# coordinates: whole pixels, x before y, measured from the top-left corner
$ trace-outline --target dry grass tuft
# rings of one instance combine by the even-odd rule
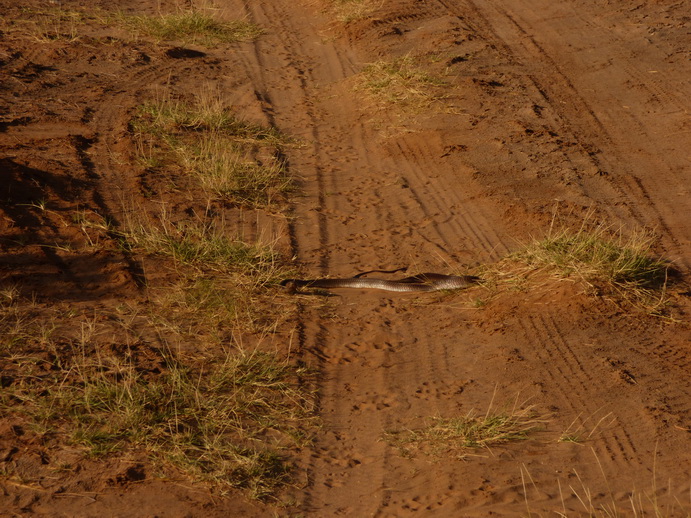
[[[652,240],[650,236],[644,233],[634,233],[627,238],[620,232],[611,232],[605,227],[599,227],[591,231],[580,229],[575,232],[563,229],[555,233],[551,233],[544,239],[536,242],[513,256],[535,266],[553,268],[562,276],[576,275],[587,282],[604,283],[624,289],[633,288],[659,288],[664,282],[668,265],[650,255]]]
[[[161,324],[191,336],[196,335],[212,337],[214,342],[231,339],[235,331],[270,332],[286,319],[284,293],[279,287],[281,281],[296,275],[295,268],[278,250],[276,241],[257,240],[249,243],[229,229],[223,221],[209,216],[175,221],[164,205],[158,217],[149,217],[136,210],[129,210],[122,239],[131,251],[153,257],[172,260],[171,269],[175,269],[177,280],[164,286],[150,287],[149,294],[160,307],[158,313],[150,315],[152,319]]]
[[[562,508],[553,507],[549,513],[562,518],[577,516],[586,516],[596,518],[613,518],[627,516],[639,517],[649,516],[660,518],[689,516],[689,502],[682,502],[674,493],[670,479],[666,487],[659,487],[656,471],[657,451],[653,463],[651,487],[647,489],[633,488],[629,491],[614,491],[606,473],[595,450],[591,448],[594,458],[593,462],[599,467],[602,480],[586,480],[574,469],[570,471],[562,486],[562,480],[556,480]],[[544,499],[544,489],[539,488],[525,465],[521,465],[520,471],[528,516],[532,516],[531,503],[534,493],[536,500]],[[677,495],[682,494],[677,490]]]
[[[339,22],[345,23],[349,23],[369,17],[374,11],[376,6],[373,0],[331,0],[331,8]]]
[[[366,66],[358,76],[357,88],[365,91],[379,104],[383,106],[398,106],[412,111],[426,109],[433,103],[440,100],[442,96],[436,92],[435,88],[444,85],[443,81],[421,70],[410,55],[407,55],[389,62],[383,61],[376,62]]]
[[[592,425],[588,425],[589,429],[585,426],[596,417],[597,412],[583,419],[580,413],[560,435],[558,442],[565,443],[583,444],[599,434],[598,430],[611,426],[615,420],[611,412],[604,414]]]
[[[38,43],[67,42],[74,42],[84,35],[84,27],[88,24],[107,25],[101,10],[93,7],[88,9],[63,7],[59,5],[39,5],[38,2],[35,6],[21,5],[28,2],[14,2],[15,6],[9,4],[5,7],[9,9],[13,8],[19,11],[19,16],[7,16],[0,17],[0,28],[4,31],[10,32],[16,31],[33,39]]]
[[[279,255],[272,246],[259,243],[249,244],[238,238],[229,237],[222,225],[209,220],[173,222],[166,211],[162,210],[158,223],[139,217],[128,222],[129,231],[127,235],[129,245],[151,254],[160,254],[172,257],[177,262],[189,267],[196,267],[200,271],[242,274],[247,280],[247,284],[261,287],[278,283],[285,273]]]
[[[57,40],[75,41],[83,35],[83,29],[87,22],[103,27],[122,26],[138,37],[151,37],[160,41],[173,40],[188,44],[198,44],[210,47],[222,43],[231,43],[255,39],[262,34],[263,30],[255,24],[242,20],[225,20],[220,17],[218,10],[209,8],[193,8],[155,15],[145,15],[127,14],[121,11],[115,13],[96,7],[69,9],[59,6],[38,8],[26,7],[20,8],[24,17],[21,26],[26,32],[37,40],[45,43]]]
[[[653,253],[654,238],[650,232],[635,229],[625,233],[622,229],[616,230],[605,224],[592,222],[587,218],[579,227],[557,226],[553,224],[546,236],[526,244],[497,263],[479,268],[478,274],[483,278],[487,296],[477,301],[476,306],[481,307],[500,292],[507,291],[527,292],[549,284],[555,279],[573,281],[584,285],[588,294],[604,298],[623,309],[642,311],[652,315],[666,316],[668,308],[667,290],[669,279],[674,273],[673,265]]]
[[[385,435],[385,440],[398,448],[404,456],[414,456],[418,451],[436,457],[443,456],[451,456],[461,459],[466,458],[473,450],[490,447],[507,442],[526,439],[530,433],[539,430],[546,420],[538,416],[532,406],[521,408],[515,406],[505,411],[492,411],[491,406],[484,415],[477,415],[473,410],[464,416],[451,418],[432,417],[426,426],[413,430],[389,432]]]

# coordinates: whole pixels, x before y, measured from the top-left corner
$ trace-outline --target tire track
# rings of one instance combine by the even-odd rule
[[[245,67],[250,75],[255,75],[253,83],[262,86],[261,98],[269,105],[270,121],[281,130],[285,128],[305,138],[309,151],[304,153],[308,158],[301,161],[291,160],[292,165],[304,179],[302,186],[308,201],[313,200],[314,205],[298,207],[291,232],[295,235],[305,235],[310,227],[317,227],[318,255],[318,267],[322,275],[328,274],[330,264],[330,234],[329,223],[324,212],[326,205],[326,167],[322,164],[329,163],[322,148],[321,122],[322,118],[315,108],[313,85],[320,83],[315,76],[316,63],[334,63],[333,59],[321,55],[309,62],[309,54],[298,36],[304,28],[288,24],[293,20],[282,10],[287,8],[271,3],[259,4],[245,1],[244,5],[249,18],[260,25],[275,26],[272,35],[280,35],[280,39],[275,37],[266,42],[263,37],[254,42],[254,60]],[[300,239],[295,239],[294,255],[305,265],[311,262],[309,255],[313,248],[311,244],[303,244]],[[330,73],[343,74],[348,67],[347,60],[339,58],[335,60],[340,65]],[[277,83],[275,79],[267,76],[267,71],[282,70],[281,82]],[[325,51],[326,45],[318,50],[325,54],[338,56],[332,48]],[[299,89],[285,88],[284,80],[287,84],[298,84]],[[310,34],[311,38],[316,40],[316,34]]]
[[[327,421],[324,440],[317,443],[315,460],[320,474],[307,491],[307,509],[318,515],[371,515],[385,496],[387,466],[390,454],[380,440],[379,432],[389,428],[392,416],[405,402],[399,390],[393,390],[391,383],[399,378],[389,371],[403,368],[410,371],[410,366],[396,358],[403,352],[398,338],[381,334],[366,341],[357,329],[339,333],[339,341],[331,341],[324,345],[324,376],[322,389],[328,400],[322,414]],[[351,307],[345,316],[350,320],[363,321],[363,325],[370,325],[377,315],[367,314],[367,308]]]
[[[120,225],[115,215],[117,205],[107,198],[117,186],[107,178],[110,168],[104,165],[109,158],[102,159],[98,157],[108,157],[110,149],[107,145],[101,147],[100,142],[109,137],[113,128],[118,126],[117,118],[102,124],[90,116],[78,122],[69,120],[73,114],[69,113],[65,122],[39,121],[13,128],[12,137],[22,148],[27,140],[35,147],[35,140],[54,141],[58,139],[64,141],[64,148],[72,150],[68,157],[54,156],[55,164],[50,170],[43,173],[59,178],[65,165],[63,161],[74,162],[75,169],[67,176],[72,179],[64,185],[65,193],[55,192],[53,196],[66,202],[71,202],[75,190],[85,193],[88,208],[92,208],[109,224]],[[142,289],[144,282],[141,264],[126,250],[110,251],[108,259],[97,256],[91,257],[87,254],[71,254],[64,258],[47,244],[41,248],[45,256],[74,288],[76,292],[94,292],[86,287],[94,284],[93,273],[78,275],[78,270],[86,265],[89,270],[99,270],[120,262],[125,263],[124,278],[137,289]],[[36,227],[51,230],[54,245],[73,238],[70,233],[72,229],[61,230],[46,220]],[[109,280],[112,290],[114,281],[122,279],[116,272],[110,270],[101,274]],[[92,101],[102,109],[113,109],[110,98]],[[118,241],[118,231],[105,232],[111,240]],[[86,107],[91,114],[101,112]],[[63,221],[60,228],[70,226]],[[77,206],[68,208],[75,211]]]
[[[319,256],[318,267],[321,274],[329,274],[334,262],[332,249],[344,238],[344,228],[330,219],[330,214],[339,213],[341,202],[337,197],[327,196],[327,191],[342,192],[343,181],[337,170],[343,155],[353,155],[366,164],[367,149],[362,144],[365,140],[357,126],[353,136],[341,127],[350,119],[326,118],[317,106],[316,96],[320,95],[319,83],[340,81],[351,65],[328,45],[314,46],[316,35],[295,19],[292,7],[286,1],[259,5],[246,3],[246,9],[257,23],[271,21],[279,38],[259,39],[255,44],[255,64],[249,63],[245,66],[259,71],[255,80],[262,91],[262,97],[270,102],[274,123],[279,129],[305,137],[305,149],[289,151],[290,165],[303,177],[302,186],[306,199],[295,206],[292,227],[294,254],[304,264],[310,264],[315,253]],[[369,465],[379,466],[381,444],[351,434],[354,415],[365,411],[370,417],[367,429],[379,429],[376,407],[368,409],[367,399],[372,397],[367,388],[384,382],[386,371],[364,367],[372,378],[360,385],[354,372],[361,372],[362,364],[370,361],[357,344],[349,345],[348,331],[332,324],[326,327],[318,311],[309,310],[299,306],[300,354],[312,354],[316,357],[319,382],[319,411],[325,422],[324,430],[317,439],[304,463],[309,485],[299,496],[303,510],[322,515],[326,509],[334,514],[345,513],[361,504],[350,496],[368,494],[381,483],[376,480],[377,469],[371,470]],[[283,70],[280,83],[265,75],[279,69]],[[344,348],[354,348],[351,356],[345,357],[339,353]],[[366,477],[356,476],[363,470],[371,475]],[[285,88],[286,82],[300,88]]]
[[[413,199],[420,207],[424,215],[432,218],[435,234],[449,247],[458,246],[458,241],[461,236],[468,236],[471,241],[470,246],[481,259],[487,261],[496,260],[507,252],[508,248],[491,224],[484,210],[478,204],[474,205],[475,217],[467,210],[463,210],[465,200],[461,188],[463,184],[449,185],[445,180],[456,175],[437,159],[444,153],[440,147],[433,149],[422,139],[400,138],[395,144],[398,150],[394,156],[395,170],[408,171],[407,177]],[[427,171],[432,168],[438,172],[431,176]],[[419,221],[419,218],[411,217],[408,221]]]
[[[625,350],[609,344],[599,347],[601,363],[607,370],[629,386],[630,397],[617,402],[614,413],[617,419],[618,433],[627,434],[631,443],[636,445],[636,460],[641,463],[641,452],[650,451],[650,445],[653,441],[662,448],[686,440],[685,436],[691,428],[691,405],[687,381],[690,363],[687,334],[673,328],[641,329],[636,332],[624,332],[626,324],[609,323],[612,343],[624,342],[628,345]],[[674,461],[661,459],[661,463],[672,469],[676,468]],[[615,386],[611,394],[617,394]]]
[[[683,387],[691,369],[691,361],[689,348],[678,342],[672,345],[666,336],[664,339],[642,338],[636,345],[636,350],[641,357],[638,361],[648,367],[645,370],[637,365],[633,369],[644,371],[651,370],[655,372],[664,373],[664,376],[654,376],[646,375],[645,381],[651,392],[656,397],[644,402],[647,409],[653,411],[660,404],[668,415],[674,416],[675,424],[680,429],[691,430],[691,400],[686,392],[678,390],[670,390],[674,387]]]
[[[661,230],[667,251],[688,270],[691,265],[685,255],[685,242],[675,229],[688,229],[677,216],[680,202],[684,204],[683,212],[691,211],[688,197],[671,199],[667,190],[657,189],[654,200],[645,186],[651,171],[655,171],[657,185],[661,181],[680,187],[686,184],[678,175],[684,169],[680,164],[673,166],[670,161],[653,149],[655,137],[644,131],[647,125],[635,118],[635,114],[616,108],[621,103],[614,97],[607,103],[600,102],[594,95],[586,98],[557,62],[533,34],[528,23],[518,19],[506,9],[495,3],[487,3],[482,9],[492,13],[491,19],[494,26],[501,26],[501,36],[492,30],[497,38],[507,42],[503,45],[507,52],[517,52],[532,64],[530,78],[558,116],[562,129],[580,144],[581,153],[588,156],[598,170],[604,173],[597,178],[587,178],[583,184],[588,197],[599,201],[607,207],[623,206],[638,226],[654,226]],[[623,71],[628,77],[656,91],[656,97],[672,105],[671,111],[678,112],[686,109],[675,94],[661,94],[659,84],[652,81],[636,67],[625,60],[623,66],[617,66],[616,72]],[[636,137],[636,131],[626,133],[612,124],[620,124],[623,119],[641,129],[641,137]],[[638,154],[632,158],[622,151],[623,142],[627,149],[652,149],[644,155]],[[608,31],[602,45],[618,46],[614,40]],[[615,116],[609,116],[606,123],[596,111],[603,113],[614,110]],[[488,27],[490,17],[481,15]],[[593,31],[598,27],[581,22]],[[548,39],[551,34],[543,32],[542,39]],[[573,20],[583,19],[574,15]],[[598,94],[603,98],[609,94]],[[530,11],[524,8],[523,14]]]
[[[90,139],[80,135],[73,135],[72,138],[77,155],[82,167],[90,179],[94,182],[95,188],[92,194],[92,198],[103,220],[107,222],[108,226],[106,233],[114,242],[118,242],[123,231],[123,224],[114,216],[115,212],[112,199],[109,204],[104,198],[103,192],[109,192],[115,186],[112,182],[112,175],[104,181],[102,175],[96,170],[110,173],[110,167],[98,167],[91,157],[90,150],[98,139],[98,135],[109,135],[107,128],[103,127],[102,132],[97,128],[95,134],[96,138]],[[120,247],[120,253],[126,265],[126,269],[135,285],[141,291],[146,287],[146,280],[143,266],[126,247]],[[120,192],[125,191],[120,185]],[[116,230],[109,228],[115,226]]]
[[[588,371],[593,368],[592,362],[588,362],[588,369],[585,368],[585,363],[581,356],[569,342],[559,327],[553,315],[547,313],[543,315],[533,315],[520,323],[523,328],[526,342],[533,344],[536,356],[544,366],[550,380],[549,387],[556,389],[559,393],[559,399],[567,402],[571,413],[577,416],[584,415],[586,419],[603,410],[592,403],[601,400],[598,393],[605,378],[601,373]],[[595,452],[599,453],[600,448],[604,449],[615,466],[628,465],[636,456],[638,449],[623,425],[627,419],[621,419],[619,407],[611,410],[617,420],[617,428],[602,437],[602,442],[597,442],[594,447]],[[617,390],[615,385],[611,390]]]
[[[450,356],[450,350],[447,345],[441,346],[428,336],[420,334],[417,329],[418,319],[413,314],[400,317],[395,329],[399,343],[391,357],[382,363],[390,372],[386,377],[384,386],[380,389],[384,393],[397,395],[397,405],[393,405],[382,417],[382,431],[406,429],[411,426],[411,422],[401,422],[400,415],[414,416],[418,419],[424,416],[450,415],[447,393],[453,391],[458,382],[459,374],[467,369],[460,368]],[[400,516],[422,507],[422,501],[436,502],[440,497],[435,490],[421,493],[421,484],[405,483],[410,492],[400,490],[401,479],[408,479],[408,473],[401,473],[401,457],[394,447],[386,446],[381,459],[382,483],[377,502],[367,513],[372,516]],[[441,327],[436,327],[431,335],[440,338]],[[446,474],[435,473],[435,477],[447,478]],[[445,337],[439,341],[445,344]]]
[[[448,215],[450,209],[464,201],[462,193],[436,194],[433,187],[425,187],[425,169],[437,164],[444,151],[432,148],[405,147],[383,165],[370,157],[382,157],[378,141],[352,114],[353,104],[316,101],[321,92],[314,84],[328,84],[344,79],[332,75],[345,67],[317,63],[330,60],[313,43],[314,34],[293,19],[288,2],[275,2],[261,6],[245,4],[252,20],[263,25],[271,19],[280,38],[259,39],[253,56],[246,61],[245,68],[260,66],[253,79],[278,128],[306,136],[306,149],[288,151],[291,166],[302,176],[306,199],[296,204],[293,230],[295,254],[303,264],[310,264],[314,250],[322,256],[318,266],[320,273],[334,273],[344,265],[354,265],[359,257],[378,260],[388,265],[392,258],[406,257],[426,242],[432,247],[440,247],[447,257],[465,239],[487,257],[496,257],[496,246],[492,241],[499,233],[488,229],[493,226],[482,211],[470,217],[471,208]],[[319,407],[325,426],[304,463],[310,485],[299,495],[302,509],[317,515],[357,515],[384,514],[393,496],[386,488],[397,479],[390,479],[391,453],[380,441],[380,433],[395,423],[400,426],[400,414],[410,402],[410,393],[430,380],[456,379],[457,372],[450,373],[449,350],[421,336],[418,328],[402,321],[397,311],[395,325],[388,316],[392,309],[384,299],[364,297],[357,305],[346,305],[338,313],[344,322],[324,322],[314,313],[300,309],[301,349],[318,357]],[[401,171],[412,187],[392,197],[390,187],[379,177],[387,171]],[[368,238],[366,242],[343,243],[353,231],[334,219],[334,213],[364,220],[355,228]],[[391,343],[405,343],[408,349],[398,352],[376,348],[385,340]],[[399,244],[390,231],[410,232],[411,239]],[[431,412],[427,400],[422,398],[416,402],[420,414]],[[423,233],[414,230],[423,220],[430,223]],[[343,192],[357,192],[353,201],[346,200]],[[280,81],[270,76],[281,69]],[[392,338],[403,331],[407,339]]]
[[[280,113],[285,125],[312,128],[309,140],[311,163],[299,163],[291,159],[291,163],[306,179],[304,185],[308,199],[316,199],[316,203],[307,209],[301,207],[297,222],[304,221],[299,232],[308,228],[318,228],[320,256],[319,267],[321,275],[329,273],[331,264],[344,264],[344,258],[334,262],[332,248],[339,246],[340,227],[327,215],[342,212],[340,196],[327,196],[327,192],[341,193],[345,185],[342,178],[332,167],[322,165],[340,161],[331,149],[326,149],[321,142],[331,139],[334,131],[345,137],[340,146],[346,148],[340,154],[355,155],[359,163],[367,164],[373,140],[361,141],[360,125],[356,124],[351,135],[339,129],[336,121],[331,119],[325,124],[324,114],[315,110],[314,91],[309,91],[310,85],[342,80],[343,76],[326,79],[315,64],[310,64],[306,57],[313,48],[305,44],[310,38],[296,38],[302,29],[298,23],[290,27],[286,25],[288,18],[281,14],[276,5],[257,7],[244,2],[251,18],[258,23],[276,19],[282,27],[280,31],[282,49],[279,53],[282,57],[284,69],[296,68],[305,72],[294,74],[288,81],[299,81],[301,94],[298,99],[291,99],[290,89],[283,96],[280,106],[272,104],[272,114]],[[451,202],[424,190],[424,200],[415,187],[409,190],[417,210],[408,202],[396,204],[403,213],[395,216],[400,210],[381,210],[387,217],[383,228],[392,228],[389,221],[395,221],[394,228],[400,228],[412,221],[429,220],[434,233],[422,235],[426,242],[432,242],[449,260],[450,251],[457,247],[459,231],[472,239],[466,248],[483,250],[487,258],[497,258],[497,250],[507,249],[489,224],[483,224],[487,219],[477,213],[473,218],[469,212],[455,213],[456,218],[449,218],[450,205],[460,202],[460,197],[452,198]],[[414,162],[426,163],[432,156],[437,161],[443,152],[411,148],[401,150],[403,156],[393,159],[392,169],[407,168]],[[261,38],[256,45],[255,57],[263,70],[276,70],[279,65],[273,61],[272,54],[261,49]],[[413,10],[417,17],[431,17],[429,9],[416,6]],[[296,124],[294,118],[296,106],[304,107],[302,123]],[[258,81],[270,90],[276,88],[270,79],[261,76]],[[297,250],[298,257],[304,262],[310,263],[305,252]],[[272,103],[277,102],[278,96],[271,94],[262,96]],[[421,169],[412,169],[418,178],[422,178]],[[365,207],[373,198],[366,198],[360,205]],[[327,75],[334,72],[335,67],[327,66]],[[334,61],[322,56],[317,56],[326,63]],[[328,55],[335,54],[333,47],[328,46]],[[439,248],[439,238],[446,246]],[[361,174],[357,181],[362,181],[366,176]],[[397,249],[387,245],[389,252]],[[339,57],[338,63],[347,61]],[[258,8],[266,11],[257,14]],[[388,242],[393,244],[393,240],[386,238]],[[405,13],[404,18],[412,19]]]
[[[550,333],[543,318],[537,317],[530,317],[524,321],[518,322],[522,328],[526,343],[537,342],[538,346],[533,349],[536,356],[543,366],[550,379],[550,386],[554,386],[560,394],[560,399],[568,403],[571,412],[575,414],[579,413],[581,401],[588,401],[591,399],[582,397],[583,393],[587,391],[586,382],[590,379],[583,379],[585,374],[577,361],[578,369],[571,365],[562,351],[565,343],[558,332],[559,342],[554,341],[554,332]],[[575,378],[577,384],[576,388],[571,386]],[[566,386],[561,385],[565,379]],[[588,410],[595,411],[594,407]],[[568,357],[573,357],[572,352]],[[579,395],[574,398],[574,394]]]
[[[116,229],[107,231],[112,239],[119,240],[119,235],[125,227],[121,218],[125,215],[128,192],[137,192],[132,183],[132,175],[115,162],[113,151],[119,148],[119,143],[127,131],[128,112],[139,102],[133,95],[133,91],[140,94],[154,84],[162,83],[171,73],[173,66],[150,66],[133,73],[126,74],[129,89],[110,91],[102,97],[90,113],[88,125],[93,130],[93,138],[88,139],[82,136],[74,137],[78,155],[83,168],[95,183],[93,198],[102,218]],[[133,253],[122,246],[119,252],[122,256],[132,280],[138,290],[143,290],[147,284],[143,266]]]
[[[436,6],[425,3],[416,3],[413,5],[399,5],[395,12],[375,11],[372,17],[364,20],[355,22],[352,31],[357,33],[357,38],[361,40],[366,39],[376,41],[389,36],[399,36],[404,33],[420,27],[424,21],[432,20],[445,13]]]
[[[388,261],[415,255],[450,257],[464,240],[486,259],[494,259],[507,248],[500,236],[505,225],[500,216],[492,217],[493,205],[475,201],[485,193],[480,185],[468,193],[456,190],[453,159],[442,160],[441,143],[420,136],[396,139],[382,152],[380,139],[355,112],[357,106],[337,84],[357,69],[352,50],[322,41],[308,12],[297,10],[286,0],[256,4],[244,2],[251,19],[271,29],[242,60],[272,125],[305,139],[305,147],[287,151],[291,168],[301,175],[305,198],[296,202],[290,233],[294,253],[302,263],[323,273],[336,274],[367,261],[385,263],[371,266],[399,266]],[[460,408],[460,399],[446,389],[465,377],[505,384],[501,372],[488,372],[499,364],[475,353],[485,341],[457,343],[459,315],[445,308],[419,312],[414,303],[361,293],[339,295],[342,302],[332,316],[299,305],[298,339],[302,357],[315,356],[319,384],[319,410],[325,426],[303,461],[309,484],[298,496],[302,510],[314,515],[396,515],[451,500],[459,510],[467,503],[486,502],[483,490],[498,486],[493,503],[517,510],[520,484],[504,471],[499,480],[479,480],[474,494],[466,487],[460,491],[443,482],[467,478],[465,468],[453,466],[439,476],[436,469],[423,472],[418,495],[397,494],[410,468],[380,442],[381,432],[390,426],[405,427],[412,415],[423,416]],[[538,360],[514,369],[524,374],[536,366],[545,372],[543,396],[564,403],[566,415],[593,414],[601,410],[601,390],[636,391],[612,375],[612,367],[603,362],[593,364],[572,331],[562,325],[556,310],[522,319],[518,338],[522,353]],[[533,68],[534,85],[527,84],[528,97],[533,104],[546,104],[577,149],[563,152],[573,163],[591,162],[594,169],[610,169],[609,155],[593,151],[594,140],[579,137],[580,127],[569,125],[571,113],[554,107],[571,94],[555,95],[563,81],[543,85],[549,64]],[[594,446],[608,472],[631,469],[641,443],[654,435],[644,422],[641,432],[624,429],[627,422],[640,416],[636,407],[615,410],[615,428]],[[400,23],[412,25],[450,13],[467,14],[469,10],[443,1],[415,5],[420,18],[406,18],[408,11],[403,7]],[[512,67],[520,67],[516,53],[496,35],[488,40]],[[376,31],[356,26],[367,37],[378,38]],[[480,18],[478,38],[491,26]],[[372,54],[383,55],[382,48],[374,42]],[[513,388],[527,381],[514,379],[507,383]],[[509,357],[498,346],[493,357]],[[528,458],[512,451],[508,458]],[[628,202],[635,209],[635,191]],[[405,185],[394,185],[398,175]],[[484,466],[499,468],[489,460]],[[579,121],[591,121],[587,113]],[[647,219],[644,208],[638,217]]]

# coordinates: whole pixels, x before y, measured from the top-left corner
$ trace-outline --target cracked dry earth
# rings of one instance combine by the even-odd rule
[[[377,2],[359,18],[341,22],[331,2],[315,0],[215,0],[220,16],[251,21],[264,30],[255,40],[209,46],[131,37],[86,18],[74,38],[37,39],[18,23],[28,14],[14,2],[3,0],[0,39],[1,283],[20,286],[21,298],[43,307],[67,305],[87,314],[147,299],[147,287],[165,281],[170,272],[160,262],[116,245],[115,234],[104,235],[98,250],[88,249],[84,232],[64,216],[81,207],[124,226],[126,205],[154,212],[162,201],[179,210],[204,211],[204,202],[135,164],[130,122],[136,106],[157,87],[189,95],[210,84],[238,116],[277,129],[300,143],[283,149],[285,163],[298,184],[285,216],[269,211],[250,216],[234,207],[226,215],[249,237],[269,232],[308,278],[350,276],[360,271],[408,266],[417,271],[474,273],[498,261],[533,237],[547,234],[555,211],[577,223],[591,213],[614,227],[650,229],[657,236],[654,252],[675,265],[666,318],[651,316],[589,293],[581,283],[545,278],[520,290],[507,289],[491,296],[483,285],[455,294],[411,294],[342,290],[324,304],[315,297],[289,297],[294,310],[273,339],[291,341],[290,355],[314,369],[319,426],[311,443],[290,452],[295,466],[292,483],[273,502],[250,501],[243,492],[224,492],[153,466],[146,453],[134,450],[99,458],[82,457],[78,448],[43,442],[12,416],[0,416],[3,474],[0,480],[0,516],[411,516],[631,516],[688,516],[691,511],[691,333],[689,329],[691,254],[691,10],[684,1],[392,0]],[[475,451],[463,460],[451,454],[406,456],[382,437],[387,431],[417,428],[427,417],[455,417],[515,403],[532,405],[545,422],[525,439]],[[435,98],[423,107],[379,102],[357,83],[367,64],[405,56],[438,81],[428,87]],[[168,0],[121,1],[116,7],[146,14],[177,7]],[[110,2],[63,1],[61,7],[114,9]],[[575,429],[588,438],[573,443],[559,439]],[[70,241],[71,249],[42,245]],[[68,472],[55,468],[61,462],[73,466]]]

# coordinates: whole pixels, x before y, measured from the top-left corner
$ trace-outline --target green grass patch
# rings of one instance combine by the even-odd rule
[[[164,210],[157,222],[138,217],[130,216],[128,223],[127,241],[131,247],[149,254],[159,254],[171,257],[183,266],[195,268],[199,272],[215,271],[224,274],[233,275],[237,285],[259,287],[277,284],[290,272],[280,255],[271,244],[248,243],[237,237],[227,235],[223,225],[211,221],[182,221],[175,224]]]
[[[142,210],[132,211],[121,229],[90,211],[80,210],[64,221],[87,234],[93,247],[120,246],[129,254],[149,256],[159,274],[143,294],[122,301],[114,310],[82,304],[75,311],[70,304],[55,301],[39,304],[24,296],[19,285],[7,285],[0,289],[0,371],[2,375],[0,414],[58,449],[66,443],[83,446],[86,455],[100,456],[135,450],[148,452],[156,462],[169,462],[196,480],[208,481],[221,487],[243,488],[254,498],[269,498],[294,475],[289,452],[306,444],[314,424],[311,393],[305,384],[310,374],[303,368],[277,354],[259,351],[254,345],[267,343],[282,321],[279,290],[266,289],[280,281],[289,270],[272,244],[249,244],[231,234],[215,212],[202,219],[163,211],[156,219]]]
[[[180,171],[188,177],[196,180],[197,184],[214,197],[247,207],[272,207],[279,203],[292,188],[292,182],[286,169],[281,150],[290,141],[272,128],[267,128],[238,119],[222,104],[218,95],[207,91],[197,96],[191,103],[166,99],[144,103],[139,108],[131,124],[140,159],[144,166],[170,172],[171,179],[177,175],[173,173]]]
[[[576,277],[606,295],[616,295],[623,299],[652,308],[662,303],[670,264],[652,254],[653,239],[647,232],[635,231],[627,235],[620,231],[613,231],[602,224],[589,228],[583,226],[576,231],[565,228],[553,230],[544,238],[531,243],[523,249],[509,256],[511,260],[523,262],[532,268],[547,269],[562,277]]]
[[[194,176],[202,188],[223,199],[231,200],[244,206],[271,206],[283,198],[284,194],[290,191],[292,184],[289,178],[283,161],[272,157],[268,163],[260,162],[244,153],[239,146],[228,146],[228,139],[222,134],[217,133],[198,138],[195,147],[178,147],[176,151],[185,170]]]
[[[262,29],[255,24],[242,20],[226,20],[219,18],[217,10],[207,9],[188,9],[166,14],[148,15],[129,14],[122,12],[109,12],[100,8],[70,9],[59,7],[38,8],[26,7],[21,9],[22,19],[16,25],[38,40],[44,42],[59,40],[74,41],[83,35],[85,25],[89,24],[103,28],[118,26],[125,28],[137,37],[150,37],[160,41],[179,41],[185,44],[197,44],[209,47],[222,43],[231,43],[255,39],[263,33]],[[5,27],[12,29],[12,25],[5,23]]]
[[[222,101],[218,93],[210,88],[205,88],[190,102],[173,99],[169,97],[148,101],[139,106],[137,116],[133,122],[133,127],[136,131],[166,135],[182,133],[188,131],[218,133],[234,141],[252,144],[273,145],[285,144],[290,141],[273,128],[269,128],[238,119]]]
[[[282,290],[276,289],[282,280],[296,275],[294,266],[277,250],[275,242],[247,242],[228,229],[222,222],[211,218],[174,221],[169,213],[163,210],[157,219],[142,216],[139,211],[132,210],[125,223],[126,231],[123,239],[132,252],[172,259],[171,269],[177,272],[177,281],[162,287],[151,287],[150,295],[158,306],[149,317],[164,327],[174,329],[176,334],[188,336],[203,336],[215,343],[231,340],[236,332],[272,332],[285,317],[285,308],[281,299]]]
[[[95,8],[87,10],[81,9],[64,8],[59,6],[31,7],[27,6],[18,7],[14,12],[9,9],[6,16],[0,17],[0,27],[3,31],[12,32],[16,31],[28,36],[41,43],[48,43],[56,41],[71,42],[78,40],[83,35],[85,24],[107,25],[99,9]]]
[[[149,355],[157,356],[156,369],[143,369],[132,358],[132,349],[114,351],[88,340],[53,344],[51,355],[32,358],[26,356],[3,358],[3,371],[13,374],[11,384],[0,394],[0,404],[4,412],[19,413],[30,419],[39,433],[66,433],[71,443],[84,446],[90,455],[98,456],[133,447],[143,447],[157,458],[168,461],[197,479],[208,480],[220,485],[247,489],[254,498],[266,498],[289,479],[291,467],[281,449],[304,445],[307,440],[303,427],[312,420],[309,397],[297,387],[298,378],[307,374],[267,353],[234,351],[218,358],[195,361],[164,351],[149,350]]]
[[[225,21],[218,18],[213,11],[206,12],[202,10],[189,10],[174,13],[155,15],[132,15],[121,13],[114,18],[131,31],[140,36],[148,36],[160,40],[174,40],[183,42],[187,44],[199,44],[207,46],[212,46],[221,43],[230,43],[251,40],[261,35],[262,31],[256,24],[240,20]]]

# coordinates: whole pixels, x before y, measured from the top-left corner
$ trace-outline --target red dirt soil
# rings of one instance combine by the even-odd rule
[[[0,416],[0,461],[9,475],[0,479],[1,516],[380,516],[579,516],[604,507],[632,516],[631,494],[639,511],[684,517],[691,513],[691,335],[689,331],[691,255],[691,14],[685,1],[395,0],[380,2],[363,18],[340,23],[326,2],[311,0],[216,1],[222,17],[253,21],[265,30],[255,41],[206,47],[128,37],[123,30],[84,20],[75,38],[38,39],[20,23],[28,15],[13,2],[3,0],[0,39],[0,195],[0,281],[40,307],[69,307],[85,314],[105,313],[125,302],[146,304],[148,287],[164,281],[169,272],[152,259],[118,247],[112,234],[89,235],[70,218],[78,210],[89,210],[123,226],[127,204],[154,212],[161,199],[179,211],[204,211],[204,202],[134,164],[135,146],[128,128],[136,106],[156,88],[172,88],[182,96],[211,84],[240,117],[276,128],[301,142],[285,150],[287,164],[300,185],[287,218],[268,213],[237,222],[249,238],[270,228],[308,277],[343,277],[374,268],[473,273],[548,231],[555,211],[573,224],[590,214],[625,232],[641,227],[657,233],[656,253],[675,265],[667,318],[650,316],[588,293],[581,284],[545,278],[523,290],[506,290],[492,297],[484,286],[449,295],[411,295],[343,289],[323,308],[307,297],[296,297],[296,316],[285,327],[298,330],[292,352],[317,371],[319,428],[313,444],[295,452],[295,481],[280,498],[290,506],[248,501],[242,492],[221,493],[165,468],[160,474],[143,452],[133,451],[100,459],[84,459],[78,449],[44,443],[11,416]],[[516,402],[532,404],[546,424],[526,439],[476,451],[468,458],[405,456],[382,438],[387,431],[415,428],[431,416],[454,417]],[[407,56],[444,83],[431,87],[442,96],[422,110],[379,104],[353,83],[367,63]],[[176,7],[170,1],[116,2],[120,8],[146,14]],[[559,441],[564,431],[577,429],[593,435],[579,443]],[[62,8],[95,8],[94,2],[65,1]],[[67,473],[55,468],[68,461],[74,467]],[[102,246],[84,251],[96,237]]]

